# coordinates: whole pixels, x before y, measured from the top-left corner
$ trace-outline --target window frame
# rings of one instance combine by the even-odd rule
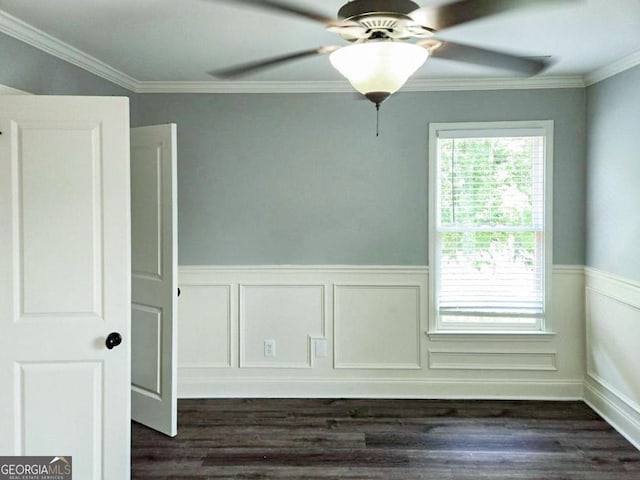
[[[429,327],[428,334],[514,334],[547,334],[553,331],[552,317],[550,311],[552,286],[551,281],[553,261],[553,164],[554,124],[553,120],[535,120],[533,121],[464,122],[430,123],[428,143],[429,147],[428,160],[429,164],[428,187],[428,220],[429,302]],[[447,326],[443,326],[437,305],[439,282],[439,235],[437,230],[439,182],[438,157],[438,143],[439,133],[445,131],[487,131],[487,137],[496,136],[497,131],[503,132],[510,130],[519,131],[525,129],[540,129],[543,133],[544,151],[543,168],[544,194],[543,219],[544,249],[543,273],[544,303],[540,320],[534,328],[518,328],[517,324],[504,324],[493,326],[488,324]]]

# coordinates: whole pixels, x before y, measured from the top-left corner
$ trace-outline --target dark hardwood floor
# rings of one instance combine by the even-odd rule
[[[615,480],[640,479],[640,453],[583,402],[393,400],[269,399],[217,400],[180,400],[179,405],[179,432],[176,438],[168,438],[134,422],[132,429],[132,479],[369,479],[400,480],[422,479],[443,480],[546,479]]]

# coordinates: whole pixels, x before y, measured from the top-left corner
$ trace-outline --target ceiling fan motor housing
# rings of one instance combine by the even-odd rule
[[[426,38],[431,36],[432,32],[417,24],[410,18],[409,14],[419,8],[418,4],[410,0],[353,0],[342,6],[338,12],[338,17],[351,22],[356,22],[362,27],[360,31],[349,28],[337,30],[338,34],[348,41],[377,40],[391,39],[398,40],[406,40],[412,37]]]
[[[359,21],[359,17],[375,14],[379,16],[402,18],[421,7],[411,0],[352,0],[341,7],[338,13],[338,17],[344,19],[349,19]]]

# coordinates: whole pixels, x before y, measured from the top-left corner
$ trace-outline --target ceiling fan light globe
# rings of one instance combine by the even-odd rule
[[[389,41],[359,43],[343,47],[330,54],[330,62],[351,84],[358,91],[364,95],[371,92],[386,92],[392,94],[399,90],[413,73],[424,64],[429,54],[428,50],[415,44]]]

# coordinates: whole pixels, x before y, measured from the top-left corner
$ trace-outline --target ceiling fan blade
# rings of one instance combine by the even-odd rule
[[[444,5],[431,7],[422,7],[410,13],[409,16],[416,22],[422,25],[438,30],[444,29],[511,10],[529,7],[540,7],[565,3],[575,3],[580,0],[459,0]]]
[[[214,70],[207,73],[218,78],[224,79],[228,78],[237,77],[277,65],[278,64],[320,54],[328,54],[340,48],[339,46],[326,46],[317,48],[301,51],[257,61],[224,69]]]
[[[532,57],[518,56],[506,53],[466,45],[447,41],[444,41],[436,48],[431,49],[430,57],[465,62],[480,65],[504,69],[516,72],[524,75],[531,76],[539,73],[551,65],[549,58],[541,57]]]
[[[336,26],[345,24],[345,23],[317,12],[313,10],[292,5],[288,3],[275,0],[222,0],[228,3],[238,3],[252,5],[261,8],[268,9],[301,17],[322,23],[326,26]]]

